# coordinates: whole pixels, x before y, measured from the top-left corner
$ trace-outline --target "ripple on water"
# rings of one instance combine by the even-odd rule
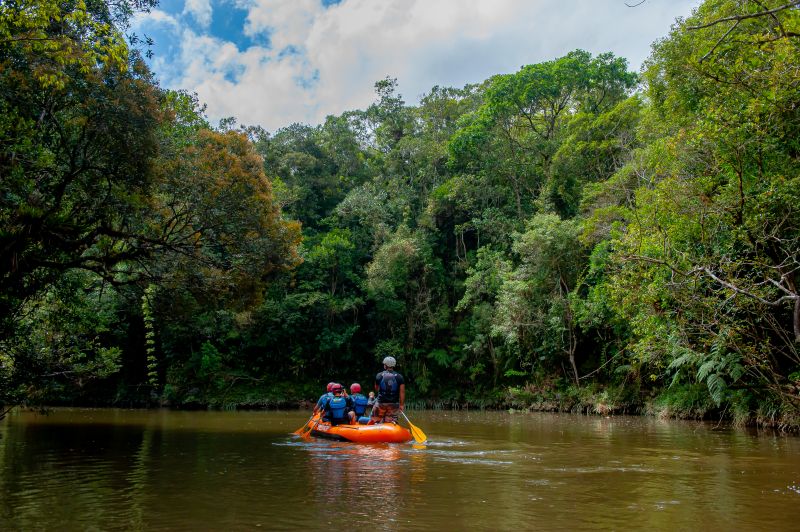
[[[465,451],[445,449],[431,449],[426,454],[432,457],[434,461],[470,465],[509,465],[515,463],[514,459],[518,453],[513,450],[473,450]]]
[[[630,467],[617,467],[597,466],[595,467],[570,467],[548,468],[544,468],[545,471],[569,473],[579,473],[584,474],[618,472],[625,473],[629,472],[644,473],[654,473],[656,469],[636,466]]]
[[[516,454],[516,451],[512,450],[485,450],[465,451],[443,450],[429,450],[427,454],[435,456],[467,457],[476,456],[482,457],[483,456],[501,455],[512,454]]]
[[[548,479],[529,479],[525,481],[528,484],[540,486],[546,486],[551,484],[551,481]]]
[[[434,458],[435,461],[442,462],[455,463],[465,465],[487,465],[491,466],[496,465],[511,465],[515,463],[511,461],[483,459],[448,457],[439,456]]]
[[[469,441],[450,439],[440,440],[428,440],[425,445],[429,447],[435,448],[440,447],[446,447],[461,446],[474,445],[474,442],[467,442]]]

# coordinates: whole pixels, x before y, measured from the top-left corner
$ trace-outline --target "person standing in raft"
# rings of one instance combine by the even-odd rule
[[[331,389],[332,396],[325,399],[323,406],[323,421],[330,422],[332,426],[351,423],[351,418],[349,410],[352,408],[352,402],[350,398],[344,395],[344,387],[340,384],[334,384]]]
[[[375,384],[375,390],[378,392],[377,399],[373,408],[369,424],[388,422],[397,423],[398,417],[398,411],[404,411],[405,393],[405,384],[402,375],[395,371],[396,361],[393,357],[389,356],[383,360],[384,370],[376,375]]]

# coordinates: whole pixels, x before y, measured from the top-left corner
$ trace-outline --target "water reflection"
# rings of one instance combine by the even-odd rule
[[[691,528],[792,529],[800,519],[800,439],[710,429],[707,425],[664,422],[650,419],[450,412],[416,413],[414,419],[432,438],[426,446],[391,444],[355,444],[301,439],[289,433],[306,420],[304,413],[126,412],[97,410],[93,411],[58,411],[47,418],[26,413],[0,423],[0,530],[76,529],[81,530],[178,530],[305,529],[338,528],[382,530],[413,527],[418,530],[445,529],[683,529]]]
[[[316,502],[320,503],[319,518],[324,524],[352,523],[352,519],[382,529],[404,521],[403,515],[405,503],[409,493],[419,493],[415,486],[426,481],[424,446],[416,448],[403,444],[356,444],[343,442],[314,441],[300,447],[307,453],[307,479]]]

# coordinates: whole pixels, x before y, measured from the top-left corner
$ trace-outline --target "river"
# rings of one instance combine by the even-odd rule
[[[309,412],[194,412],[94,409],[56,409],[47,414],[16,411],[0,423],[0,530],[269,530],[273,529],[430,530],[707,530],[800,530],[800,438],[771,433],[755,433],[703,423],[668,421],[642,417],[593,417],[534,413],[410,411],[410,417],[429,437],[428,445],[395,444],[365,445],[301,439],[289,433],[304,424]]]

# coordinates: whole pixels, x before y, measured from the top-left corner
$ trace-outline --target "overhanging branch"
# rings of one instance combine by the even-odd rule
[[[687,29],[692,30],[697,30],[707,28],[728,21],[740,21],[774,14],[787,9],[800,5],[800,0],[795,0],[786,4],[773,9],[744,15],[735,15],[714,20],[708,23],[694,26],[687,26]]]

